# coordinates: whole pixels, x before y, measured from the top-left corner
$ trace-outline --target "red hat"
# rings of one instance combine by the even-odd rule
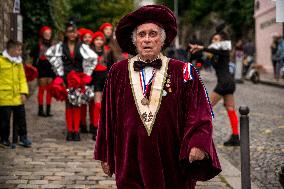
[[[89,29],[83,28],[81,28],[77,30],[78,34],[80,35],[80,39],[82,40],[84,36],[84,35],[88,34],[93,35],[93,31]]]
[[[42,36],[43,36],[43,33],[48,30],[52,31],[52,29],[48,26],[45,26],[41,27],[41,28],[39,32],[39,35]]]
[[[136,27],[144,23],[154,23],[158,25],[164,29],[166,33],[166,37],[163,48],[164,49],[169,46],[177,34],[177,26],[176,19],[174,13],[170,9],[163,5],[148,5],[140,8],[135,11],[128,14],[121,19],[118,24],[116,30],[116,38],[119,44],[123,51],[133,55],[137,54],[135,45],[132,42],[132,33]]]
[[[77,29],[77,32],[80,36],[83,35],[84,31],[85,33],[86,28],[81,28]]]
[[[99,29],[102,33],[104,29],[109,26],[112,27],[114,26],[110,23],[103,23],[99,28]]]
[[[98,31],[94,33],[93,36],[93,40],[97,38],[97,37],[101,37],[104,41],[105,39],[105,37],[103,33],[99,31]]]

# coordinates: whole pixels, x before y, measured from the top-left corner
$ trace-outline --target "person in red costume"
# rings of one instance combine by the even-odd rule
[[[162,50],[168,47],[177,34],[177,25],[174,13],[168,8],[162,5],[148,5],[128,14],[119,21],[116,31],[116,37],[121,49],[135,57],[115,63],[110,69],[103,92],[101,110],[101,115],[94,153],[94,158],[101,161],[103,171],[110,176],[115,173],[116,184],[118,189],[194,189],[197,181],[203,181],[211,179],[220,173],[221,169],[212,137],[213,128],[212,123],[213,112],[203,82],[194,67],[188,63],[166,57],[162,54]]]
[[[93,31],[89,29],[84,28],[80,28],[79,30],[78,28],[78,33],[80,37],[80,39],[84,44],[91,45],[93,37]]]
[[[89,103],[90,104],[82,104],[81,107],[81,111],[80,128],[80,132],[83,133],[88,133],[87,124],[87,111],[89,105],[89,119],[90,127],[89,125],[90,131],[92,130],[94,126],[93,121],[93,116],[94,104],[92,99]],[[80,36],[80,40],[85,44],[90,46],[93,40],[93,31],[92,31],[89,29],[84,28],[80,28],[79,30],[78,28],[78,32]]]
[[[108,49],[110,48],[109,44],[113,38],[113,25],[110,23],[106,23],[108,22],[104,23],[99,27],[99,31],[101,31],[104,35],[105,41],[106,39],[105,43],[104,48]]]
[[[84,95],[91,90],[85,86],[91,81],[91,75],[97,63],[97,56],[95,52],[90,49],[89,45],[83,44],[80,40],[78,35],[75,21],[70,20],[66,25],[64,41],[57,44],[53,46],[47,50],[46,55],[51,63],[55,72],[57,76],[54,83],[58,85],[63,82],[67,89],[68,93],[66,101],[66,122],[68,133],[67,131],[66,141],[80,141],[79,129],[80,125],[81,109],[81,105],[88,103],[89,96]]]
[[[108,71],[108,67],[109,63],[107,58],[109,53],[110,53],[110,49],[109,48],[105,48],[105,41],[106,41],[105,37],[103,33],[99,31],[98,31],[94,33],[93,38],[92,48],[98,55],[98,63],[92,75],[93,81],[92,79],[92,84],[94,88],[95,96],[93,103],[94,103],[93,108],[94,108],[92,112],[93,114],[93,120],[92,122],[94,125],[92,132],[93,134],[93,140],[97,140],[96,139],[97,130],[100,118],[101,103],[102,97],[102,93],[103,89],[106,79]]]
[[[118,44],[116,40],[113,36],[113,30],[114,32],[113,25],[110,23],[104,23],[99,27],[99,31],[100,31],[104,34],[105,40],[104,50],[109,51],[107,59],[108,59],[109,67],[108,65],[109,69],[115,62],[129,58],[128,57],[128,53],[122,51]]]
[[[39,34],[39,41],[37,45],[31,52],[31,56],[33,59],[33,66],[37,67],[38,73],[38,116],[44,117],[48,117],[53,115],[50,113],[51,107],[52,98],[50,93],[49,86],[53,79],[55,75],[51,67],[50,63],[47,59],[45,55],[46,50],[52,45],[52,29],[48,26],[44,26],[40,29]],[[45,102],[46,106],[46,112],[44,112],[44,93],[46,93],[46,98]]]

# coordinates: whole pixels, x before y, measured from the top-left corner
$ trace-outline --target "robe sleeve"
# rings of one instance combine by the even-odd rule
[[[98,129],[95,148],[94,153],[94,158],[95,160],[99,160],[103,162],[107,162],[110,167],[111,174],[115,173],[114,172],[115,167],[114,154],[114,140],[115,132],[114,134],[115,120],[115,114],[116,110],[115,99],[115,89],[116,85],[115,83],[117,74],[115,73],[116,68],[114,65],[109,72],[108,76],[103,92],[103,96],[101,106],[101,112],[100,123]]]
[[[186,172],[191,175],[189,176],[198,182],[198,180],[203,181],[208,180],[219,174],[221,171],[220,165],[215,148],[212,137],[212,133],[213,129],[212,122],[213,113],[206,90],[200,77],[198,73],[193,66],[190,65],[191,69],[191,75],[192,79],[187,81],[183,83],[183,101],[184,123],[183,133],[180,152],[180,160],[184,167]],[[192,163],[189,162],[189,156],[190,150],[194,147],[201,149],[208,154],[208,158],[200,161],[195,161]]]

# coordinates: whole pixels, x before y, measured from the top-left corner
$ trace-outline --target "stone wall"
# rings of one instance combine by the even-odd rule
[[[2,52],[5,47],[5,43],[7,42],[10,37],[10,28],[11,26],[9,13],[13,12],[13,6],[14,0],[1,0],[0,5],[0,52]]]

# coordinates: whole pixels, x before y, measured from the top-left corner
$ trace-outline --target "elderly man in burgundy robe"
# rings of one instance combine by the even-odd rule
[[[114,64],[111,69],[104,89],[100,124],[96,142],[94,158],[101,161],[104,172],[110,176],[114,173],[118,189],[194,189],[197,180],[204,181],[212,178],[220,173],[221,169],[212,138],[212,112],[206,90],[198,74],[191,64],[167,58],[161,53],[173,40],[177,33],[176,19],[172,11],[163,5],[147,5],[131,13],[121,19],[117,27],[116,34],[117,41],[124,51],[134,55],[134,57]]]

